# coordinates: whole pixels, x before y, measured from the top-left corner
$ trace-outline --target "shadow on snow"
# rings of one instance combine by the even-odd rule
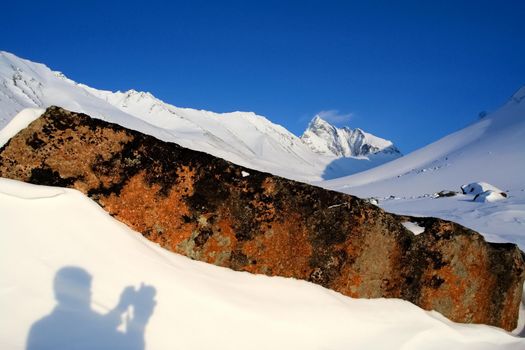
[[[137,289],[131,286],[126,287],[121,294],[119,302],[114,309],[105,314],[101,314],[91,309],[91,283],[92,277],[87,271],[78,267],[69,266],[60,269],[56,274],[54,280],[54,290],[56,305],[50,314],[35,322],[30,329],[27,341],[27,350],[60,349],[76,349],[80,350],[95,349],[120,349],[141,350],[145,349],[144,330],[154,310],[156,289],[152,286],[142,285]]]

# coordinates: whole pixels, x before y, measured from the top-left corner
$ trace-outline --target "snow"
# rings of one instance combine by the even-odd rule
[[[489,203],[498,201],[506,199],[506,195],[502,192],[489,190],[483,192],[476,195],[473,200],[477,202],[482,202],[484,203],[489,202]]]
[[[465,185],[461,186],[461,189],[464,194],[477,195],[482,193],[486,191],[503,192],[502,190],[492,185],[485,182],[475,182]]]
[[[0,148],[9,141],[9,139],[16,135],[20,131],[29,125],[33,121],[39,117],[44,111],[44,109],[34,108],[26,108],[21,111],[17,114],[16,118],[14,118],[1,130],[0,135]]]
[[[154,289],[156,306],[145,330],[146,349],[270,349],[372,349],[442,349],[447,347],[457,349],[519,349],[525,346],[524,341],[492,326],[455,324],[435,312],[427,312],[405,301],[392,299],[352,299],[308,282],[242,273],[191,260],[164,250],[115,220],[93,202],[75,190],[38,186],[0,178],[0,254],[1,260],[0,307],[4,316],[10,315],[0,328],[0,349],[24,349],[30,327],[54,309],[53,280],[57,272],[65,267],[77,267],[92,276],[91,313],[109,313],[119,301],[120,294],[129,286],[138,289],[142,282]],[[72,326],[64,319],[54,325],[62,330],[61,337],[66,344],[74,341],[74,333],[64,331]],[[107,339],[101,333],[91,336],[91,348],[102,348]],[[135,312],[151,301],[146,297],[134,303]],[[71,282],[71,290],[80,292],[84,286],[81,280]]]
[[[398,158],[401,154],[391,141],[383,139],[365,132],[360,129],[351,129],[347,127],[342,128],[338,128],[332,125],[317,115],[312,120],[309,124],[307,129],[300,138],[315,152],[321,154],[339,157],[353,157],[366,156],[380,152],[389,155],[389,160]]]
[[[316,153],[301,139],[279,125],[273,123],[264,117],[251,112],[216,113],[188,108],[180,108],[161,101],[151,94],[134,90],[113,92],[95,89],[68,79],[62,73],[52,71],[44,65],[25,60],[6,52],[0,51],[0,129],[6,125],[15,115],[26,108],[46,108],[53,104],[77,112],[82,112],[94,117],[116,123],[125,127],[143,132],[165,141],[177,143],[184,147],[208,153],[247,167],[302,181],[314,181],[356,173],[394,158],[396,154],[390,154],[370,160],[365,157],[341,158],[341,155]],[[359,131],[360,139],[354,141],[366,144],[370,142],[379,143],[381,139]]]
[[[401,158],[358,174],[319,183],[323,187],[356,195],[364,198],[375,197],[380,199],[380,206],[388,211],[400,214],[418,216],[434,216],[454,221],[482,233],[490,240],[501,242],[506,241],[516,243],[525,251],[525,146],[525,86],[517,91],[504,106],[469,126]],[[473,202],[474,195],[488,190],[507,194],[506,200],[491,202],[495,198],[501,199],[503,196],[487,193],[488,203]],[[470,194],[451,197],[433,199],[431,194],[443,191],[459,191],[462,187]]]
[[[367,198],[365,199],[367,202],[376,206],[379,206],[379,202],[377,198],[370,197],[372,198]]]
[[[380,207],[389,212],[405,215],[421,217],[433,216],[453,221],[477,231],[483,234],[487,240],[495,242],[510,242],[518,244],[522,250],[525,250],[525,191],[511,191],[506,200],[489,203],[474,202],[472,196],[459,194],[453,197],[433,198],[429,197],[386,199],[380,201]]]
[[[250,173],[245,171],[241,171],[241,173],[242,177],[246,177],[250,175]]]
[[[382,197],[390,195],[403,196],[417,196],[427,193],[434,193],[443,190],[457,190],[464,184],[478,181],[482,179],[488,183],[495,184],[505,190],[519,190],[524,187],[525,169],[525,100],[525,87],[523,87],[501,108],[469,126],[405,156],[361,173],[324,182],[320,185],[328,188],[351,193],[361,196],[375,196]]]
[[[416,235],[423,233],[425,230],[425,228],[418,225],[417,223],[407,221],[402,223],[402,225],[407,229]]]

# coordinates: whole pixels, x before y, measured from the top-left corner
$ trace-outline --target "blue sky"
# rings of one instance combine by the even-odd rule
[[[254,111],[300,135],[312,117],[319,112],[339,125],[357,127],[392,140],[406,153],[431,142],[476,120],[479,112],[493,110],[506,101],[512,93],[525,83],[525,1],[519,1],[254,1],[164,1],[26,1],[8,1],[2,5],[0,48],[64,72],[70,78],[100,89],[123,90],[132,89],[149,91],[164,101],[180,106],[223,112],[237,110]]]

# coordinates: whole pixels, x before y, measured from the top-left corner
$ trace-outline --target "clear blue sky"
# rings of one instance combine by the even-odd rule
[[[0,25],[0,48],[64,72],[70,78],[100,89],[123,90],[132,89],[148,91],[165,101],[176,105],[220,112],[238,110],[254,111],[300,135],[311,118],[320,111],[338,110],[327,114],[342,124],[360,128],[392,140],[406,153],[437,139],[476,120],[479,112],[493,110],[506,101],[512,93],[525,83],[525,1],[259,1],[183,1],[20,1],[3,1]]]

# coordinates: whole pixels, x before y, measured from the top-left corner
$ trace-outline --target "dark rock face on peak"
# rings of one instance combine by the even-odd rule
[[[369,298],[402,298],[428,310],[437,310],[454,321],[489,324],[510,330],[516,326],[525,272],[524,255],[514,244],[489,244],[477,233],[454,223],[434,218],[417,218],[396,216],[358,198],[244,168],[206,154],[186,149],[125,128],[51,106],[43,115],[14,137],[0,151],[0,176],[44,185],[63,186],[80,190],[98,203],[113,216],[168,250],[199,260],[241,271],[308,280],[352,297]],[[406,221],[415,222],[426,229],[419,235],[414,235],[401,224]]]

